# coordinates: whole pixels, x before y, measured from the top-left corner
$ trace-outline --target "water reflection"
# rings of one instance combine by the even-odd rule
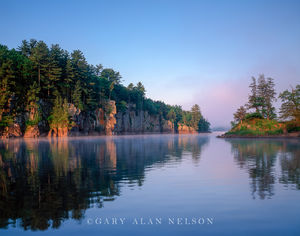
[[[123,184],[142,186],[145,176],[145,171],[153,166],[157,168],[166,164],[175,164],[181,161],[185,153],[189,154],[195,162],[199,162],[203,146],[209,141],[208,137],[195,135],[189,136],[182,135],[178,136],[167,135],[162,138],[155,136],[116,137],[92,139],[30,140],[12,140],[0,142],[0,228],[6,228],[11,225],[33,230],[44,230],[50,227],[58,228],[64,220],[71,218],[79,220],[83,218],[86,209],[93,207],[101,208],[106,201],[112,201],[121,194],[121,189]]]
[[[260,199],[271,198],[274,194],[274,186],[277,182],[294,186],[299,189],[300,187],[300,140],[279,140],[261,139],[257,140],[253,139],[233,139],[227,140],[231,145],[232,153],[237,164],[241,169],[245,169],[249,174],[250,182],[250,186],[253,198],[259,197]],[[281,171],[276,170],[276,163],[279,159]]]

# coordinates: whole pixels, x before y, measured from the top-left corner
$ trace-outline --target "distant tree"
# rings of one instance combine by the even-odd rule
[[[144,85],[140,82],[138,82],[136,86],[136,88],[140,93],[142,96],[143,98],[145,96],[145,92],[146,92]]]
[[[132,90],[133,90],[134,86],[133,82],[132,84],[131,82],[127,87],[127,89]]]
[[[258,84],[257,89],[258,96],[261,100],[261,113],[264,117],[268,119],[272,119],[276,117],[275,110],[274,105],[273,107],[273,102],[276,101],[276,96],[274,80],[270,78],[265,79],[264,75],[260,75],[258,80]]]
[[[251,88],[251,92],[248,98],[248,102],[247,107],[249,109],[255,109],[256,112],[259,113],[259,109],[261,105],[261,99],[258,95],[257,86],[257,82],[255,77],[252,77],[252,82],[249,87]]]
[[[107,68],[108,69],[103,69],[101,72],[101,77],[103,77],[109,80],[110,82],[114,82],[114,84],[119,84],[121,82],[121,78],[122,78],[119,72],[114,71],[113,69]]]
[[[248,102],[245,106],[250,110],[255,108],[255,112],[260,114],[264,117],[268,119],[272,119],[276,117],[275,110],[274,105],[273,107],[273,102],[276,101],[276,96],[274,80],[271,78],[267,78],[267,80],[263,74],[259,76],[258,80],[257,81],[255,77],[252,77],[252,82],[249,87],[251,88],[251,92],[248,98]]]
[[[201,117],[198,124],[198,132],[209,132],[210,130],[210,124],[202,115]]]
[[[31,54],[31,50],[29,42],[26,40],[22,40],[22,42],[20,46],[19,45],[18,49],[24,56],[29,57]]]
[[[102,64],[97,64],[99,65],[96,65],[95,71],[97,76],[101,76],[101,71],[102,73],[103,68]]]
[[[282,101],[282,104],[280,110],[280,118],[285,119],[292,119],[298,121],[296,122],[300,122],[300,85],[297,85],[296,88],[292,88],[292,90],[290,91],[286,90],[281,93],[280,93],[279,97]]]
[[[49,58],[47,68],[47,74],[48,78],[45,82],[45,86],[47,90],[47,94],[49,98],[50,96],[50,95],[54,93],[54,90],[57,90],[57,86],[56,83],[61,79],[62,73],[62,67],[61,62],[63,59],[63,51],[59,46],[58,44],[54,44],[56,45],[52,45],[50,50],[49,53]]]
[[[198,125],[200,120],[202,116],[200,110],[200,108],[198,104],[195,104],[191,109],[191,126],[196,130],[198,130]]]
[[[235,114],[234,112],[234,120],[237,122],[241,122],[242,124],[242,122],[245,118],[246,114],[246,110],[244,106],[240,106],[236,112]]]
[[[47,70],[46,70],[49,60],[49,51],[48,46],[42,41],[38,41],[40,42],[33,42],[31,43],[35,46],[32,49],[32,54],[31,52],[30,58],[34,63],[37,70],[38,78],[38,85],[41,86],[41,80],[45,78],[44,77],[46,73]]]
[[[170,120],[173,124],[175,122],[176,118],[176,114],[174,110],[175,109],[170,109],[167,115],[168,120]]]

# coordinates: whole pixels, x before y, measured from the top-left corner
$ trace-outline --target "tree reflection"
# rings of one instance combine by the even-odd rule
[[[281,169],[281,177],[279,178],[279,182],[287,185],[288,184],[295,184],[296,189],[300,189],[300,142],[290,142],[283,147],[283,151],[279,154],[280,159]]]
[[[250,185],[253,198],[257,196],[261,199],[270,198],[274,195],[274,186],[277,181],[288,184],[296,184],[299,189],[300,165],[299,140],[289,140],[251,139],[232,139],[226,141],[230,142],[235,160],[239,167],[248,171],[251,182]],[[278,156],[280,157],[280,161],[282,172],[281,177],[277,180],[276,163]]]
[[[145,170],[152,165],[162,166],[167,163],[180,161],[184,152],[190,152],[195,159],[199,161],[201,149],[208,141],[208,137],[194,136],[166,136],[162,138],[148,136],[114,137],[86,139],[23,140],[0,141],[0,228],[6,228],[11,225],[33,230],[45,230],[50,227],[58,228],[62,222],[70,218],[79,220],[83,218],[86,209],[93,207],[101,208],[105,201],[111,201],[121,194],[121,186],[120,182],[130,184],[142,185],[145,177]]]

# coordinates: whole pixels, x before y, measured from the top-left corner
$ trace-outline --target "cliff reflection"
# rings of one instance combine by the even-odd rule
[[[185,152],[190,153],[195,160],[199,161],[202,147],[208,142],[208,137],[194,136],[174,136],[170,135],[162,138],[138,136],[134,137],[128,137],[88,139],[32,140],[12,140],[0,142],[0,228],[6,228],[10,226],[15,226],[33,230],[44,230],[50,227],[58,228],[64,220],[71,218],[79,220],[83,218],[86,209],[93,207],[101,208],[106,201],[111,201],[121,194],[122,184],[139,185],[143,184],[146,169],[154,165],[161,165],[180,161]]]
[[[296,186],[299,190],[300,184],[300,140],[274,140],[262,139],[258,140],[250,139],[233,139],[231,140],[227,140],[231,145],[234,158],[239,167],[248,171],[251,182],[250,185],[253,198],[259,197],[260,199],[271,198],[274,194],[274,186],[276,181],[283,184]],[[276,162],[279,161],[280,169],[282,170],[276,170]]]

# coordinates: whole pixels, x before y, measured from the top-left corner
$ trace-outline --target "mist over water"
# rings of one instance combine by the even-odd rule
[[[297,216],[300,209],[300,140],[292,139],[217,139],[214,134],[176,135],[143,135],[81,138],[6,140],[0,141],[0,235],[25,233],[29,234],[36,230],[43,234],[74,234],[135,235],[131,233],[147,235],[164,235],[168,234],[179,235],[186,233],[190,235],[229,235],[246,233],[260,235],[292,235],[300,232]],[[180,225],[168,225],[168,218],[179,218],[191,220],[193,218],[213,219],[213,224],[186,224],[192,221],[188,221]],[[115,218],[126,218],[125,224],[104,224],[106,218],[110,219]],[[162,224],[149,224],[149,219],[162,218]],[[135,218],[145,220],[145,225],[136,225],[132,223]]]

